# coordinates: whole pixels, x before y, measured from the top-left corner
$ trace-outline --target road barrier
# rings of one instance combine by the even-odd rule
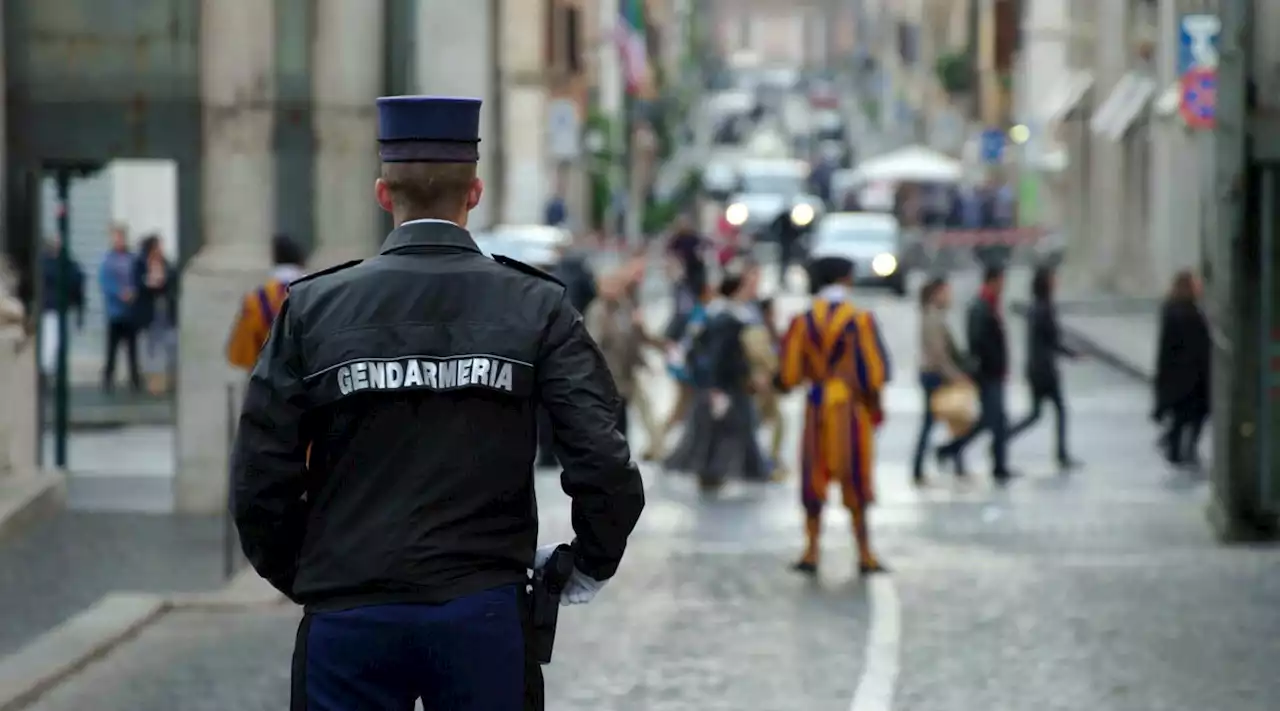
[[[1048,263],[1056,260],[1062,249],[1058,233],[1043,227],[1026,227],[1024,228],[972,230],[933,230],[918,232],[912,240],[911,259],[917,268],[939,271],[967,268],[992,263],[1011,265],[1032,265]]]

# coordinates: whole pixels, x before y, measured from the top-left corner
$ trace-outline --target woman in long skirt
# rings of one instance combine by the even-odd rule
[[[701,490],[708,493],[718,490],[725,481],[735,478],[751,481],[766,481],[770,476],[756,438],[758,422],[753,397],[755,387],[742,339],[744,331],[760,317],[754,303],[757,296],[759,272],[752,263],[729,264],[720,288],[721,297],[710,307],[707,325],[696,341],[693,354],[695,381],[699,386],[688,424],[675,451],[666,463],[668,469],[692,473],[698,476]]]
[[[177,321],[175,270],[165,257],[159,237],[152,235],[143,240],[139,261],[135,270],[136,292],[139,296],[136,308],[137,325],[144,336],[144,368],[149,393],[158,396],[169,391],[176,363],[177,335],[176,329]]]

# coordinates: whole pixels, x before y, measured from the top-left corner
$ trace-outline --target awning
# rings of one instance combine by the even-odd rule
[[[936,151],[917,145],[903,148],[859,163],[855,168],[854,179],[863,184],[877,182],[927,182],[950,183],[959,181],[963,176],[963,168],[960,162]]]
[[[1157,91],[1157,82],[1142,72],[1129,72],[1124,75],[1116,85],[1111,93],[1095,113],[1090,125],[1092,132],[1116,142],[1120,141],[1151,102]]]
[[[1064,120],[1080,106],[1094,82],[1093,73],[1086,71],[1077,71],[1072,73],[1057,85],[1047,99],[1044,109],[1044,125],[1052,126]]]

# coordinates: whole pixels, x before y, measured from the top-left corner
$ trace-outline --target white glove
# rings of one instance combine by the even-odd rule
[[[575,567],[561,594],[560,603],[563,606],[583,604],[589,603],[603,587],[607,581],[598,581],[586,575]],[[534,565],[535,569],[541,569],[555,552],[560,544],[547,544],[536,549]]]
[[[598,581],[584,574],[575,567],[561,595],[561,606],[584,604],[589,603],[604,586],[606,581]]]

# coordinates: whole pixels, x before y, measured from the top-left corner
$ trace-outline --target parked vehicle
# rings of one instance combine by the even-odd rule
[[[844,257],[855,264],[855,285],[888,288],[900,296],[906,296],[908,265],[906,265],[903,232],[897,219],[890,214],[869,212],[839,212],[826,215],[818,222],[810,237],[809,258],[814,260],[824,257]]]

